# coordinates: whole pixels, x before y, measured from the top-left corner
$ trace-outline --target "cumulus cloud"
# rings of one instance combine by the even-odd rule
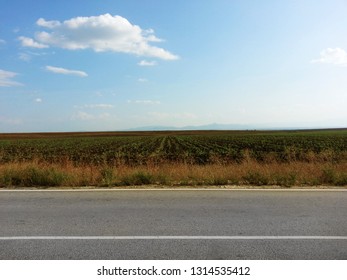
[[[142,60],[137,64],[140,66],[156,66],[157,64],[157,62],[156,61],[152,61]]]
[[[323,63],[336,65],[343,66],[347,66],[347,52],[344,50],[340,48],[328,48],[326,49],[321,51],[319,59],[312,60],[311,62],[314,63]]]
[[[72,50],[76,50],[91,49],[97,52],[109,51],[127,53],[142,56],[154,57],[166,60],[173,60],[178,59],[178,56],[173,54],[168,51],[150,44],[155,43],[162,42],[162,40],[156,37],[152,29],[144,30],[137,25],[133,25],[125,18],[117,15],[113,16],[109,14],[86,17],[77,17],[61,22],[56,20],[48,21],[42,18],[35,23],[40,27],[48,29],[48,31],[41,31],[36,33],[35,40],[24,37],[19,38],[24,46],[33,47],[44,47],[49,46]]]
[[[88,75],[87,73],[82,71],[76,70],[71,70],[63,68],[51,66],[46,66],[46,70],[54,73],[68,75],[72,75],[82,77],[87,77]]]
[[[18,75],[18,74],[14,72],[7,71],[0,69],[0,87],[4,87],[19,86],[23,84],[17,82],[12,79]]]
[[[42,49],[44,48],[48,48],[50,46],[37,42],[31,38],[26,37],[22,36],[18,37],[18,38],[21,42],[22,46],[27,47]]]
[[[49,28],[51,29],[61,26],[61,23],[58,21],[52,20],[54,21],[46,21],[45,19],[41,18],[37,20],[36,24],[39,26]]]

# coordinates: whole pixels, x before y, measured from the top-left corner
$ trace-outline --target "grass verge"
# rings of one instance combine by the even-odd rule
[[[285,187],[300,186],[317,186],[321,185],[338,186],[347,186],[347,163],[341,163],[331,164],[303,162],[279,163],[262,163],[248,160],[241,163],[224,165],[220,164],[199,165],[185,164],[180,163],[176,164],[171,163],[159,165],[149,165],[132,167],[127,165],[113,166],[96,166],[92,165],[78,166],[71,164],[59,165],[35,162],[27,163],[10,163],[0,165],[0,187],[58,187],[62,186],[77,187],[89,186],[106,187],[147,185],[170,186],[187,186],[250,185],[260,186],[269,185]]]

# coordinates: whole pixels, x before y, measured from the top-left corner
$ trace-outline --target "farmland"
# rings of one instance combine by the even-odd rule
[[[87,185],[104,186],[147,184],[170,185],[196,185],[211,184],[216,185],[241,184],[264,185],[320,185],[324,184],[347,185],[347,129],[339,130],[255,131],[174,131],[152,132],[111,132],[77,133],[9,134],[0,134],[0,186],[72,185],[79,186]]]

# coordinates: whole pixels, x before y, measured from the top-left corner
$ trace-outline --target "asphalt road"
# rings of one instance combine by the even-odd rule
[[[347,191],[318,191],[204,190],[200,191],[176,190],[123,190],[121,191],[80,191],[76,192],[62,191],[57,192],[45,191],[24,192],[20,191],[0,191],[0,259],[342,259],[347,260]]]

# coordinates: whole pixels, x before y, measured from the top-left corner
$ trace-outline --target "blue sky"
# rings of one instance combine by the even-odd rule
[[[191,0],[164,1],[160,0],[76,0],[46,1],[0,0],[0,132],[67,131],[119,130],[147,126],[173,126],[202,125],[212,123],[249,125],[257,127],[347,127],[347,2],[342,0],[308,1]]]

